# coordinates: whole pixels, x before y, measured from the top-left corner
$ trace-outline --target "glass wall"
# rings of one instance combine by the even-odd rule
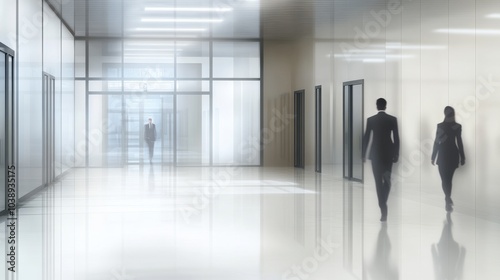
[[[214,102],[213,115],[214,130],[213,137],[213,163],[226,165],[237,163],[247,165],[259,165],[260,150],[256,147],[260,140],[260,82],[256,81],[216,81],[214,84],[213,98]]]
[[[75,158],[74,160],[75,148],[75,117],[74,94],[75,90],[74,71],[74,39],[70,32],[65,27],[62,30],[62,52],[61,59],[62,57],[61,86],[61,112],[62,116],[61,125],[61,143],[62,147],[61,154],[62,157],[61,162],[61,171],[65,172],[74,166]]]
[[[157,136],[154,146],[152,163],[196,166],[217,165],[260,165],[260,141],[261,91],[260,42],[256,40],[239,41],[179,40],[90,39],[76,42],[76,92],[86,92],[87,120],[79,119],[75,127],[87,127],[88,138],[86,142],[88,166],[119,166],[127,164],[141,164],[148,160],[148,145],[144,138],[144,126],[151,117],[156,126]],[[89,58],[85,57],[87,47]],[[79,139],[86,139],[81,134]]]
[[[210,116],[209,95],[181,95],[177,97],[177,108],[176,112],[177,118],[176,134],[177,142],[177,163],[180,165],[205,165],[209,164],[209,122]]]
[[[55,133],[54,137],[55,147],[54,152],[55,176],[59,176],[74,166],[75,157],[74,138],[74,57],[74,37],[64,26],[58,17],[46,3],[34,0],[19,1],[18,20],[20,25],[18,36],[18,116],[18,135],[19,197],[23,197],[43,184],[42,171],[43,164],[42,79],[43,71],[55,77],[54,124]],[[29,29],[24,25],[29,23]]]
[[[18,94],[19,92],[18,109],[19,113],[18,120],[18,133],[19,137],[18,160],[18,164],[20,168],[19,185],[19,191],[18,196],[21,197],[43,184],[42,171],[43,150],[42,131],[42,89],[43,55],[42,26],[36,25],[38,32],[24,34],[20,34],[20,39],[18,61]],[[42,10],[42,1],[19,1],[19,18],[32,18],[32,15],[37,13]],[[23,176],[22,173],[30,175]]]

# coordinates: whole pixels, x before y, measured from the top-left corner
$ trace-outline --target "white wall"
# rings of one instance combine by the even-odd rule
[[[332,140],[335,136],[334,129],[335,111],[333,107],[333,86],[331,77],[333,65],[328,59],[331,54],[333,42],[323,41],[317,43],[307,40],[297,41],[264,41],[264,71],[263,75],[264,93],[264,166],[293,166],[294,103],[293,94],[296,90],[305,90],[305,132],[307,136],[305,140],[305,164],[307,169],[313,169],[315,158],[315,86],[322,85],[322,164],[331,164],[338,160],[342,153],[338,154],[336,147],[340,149],[342,144]]]
[[[293,118],[292,63],[293,51],[291,42],[271,41],[265,41],[263,44],[264,51],[263,66],[264,71],[263,75],[264,107],[264,135],[263,140],[264,157],[263,162],[265,166],[293,166]]]

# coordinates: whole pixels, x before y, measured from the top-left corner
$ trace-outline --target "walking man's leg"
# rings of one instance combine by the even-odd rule
[[[154,149],[154,141],[148,141],[149,157],[149,161],[152,162],[153,155]]]
[[[381,163],[376,161],[372,160],[372,168],[375,182],[378,201],[378,204],[380,208],[381,212],[381,221],[385,221],[387,219],[387,215],[386,196],[384,189],[384,181],[383,177],[384,173],[384,169]]]

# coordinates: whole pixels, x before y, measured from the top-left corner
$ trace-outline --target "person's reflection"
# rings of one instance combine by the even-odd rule
[[[462,279],[462,275],[466,249],[463,247],[454,240],[452,233],[452,222],[450,213],[447,213],[447,218],[444,224],[440,239],[437,244],[433,244],[431,248],[435,271],[435,279],[444,280],[455,280]]]
[[[368,279],[393,280],[399,279],[399,273],[398,269],[391,261],[391,244],[387,230],[387,223],[382,223],[380,229],[377,240],[376,248],[371,263],[367,268],[368,275]]]
[[[152,190],[155,188],[155,182],[154,169],[153,165],[150,165],[148,179],[148,185],[151,191]]]

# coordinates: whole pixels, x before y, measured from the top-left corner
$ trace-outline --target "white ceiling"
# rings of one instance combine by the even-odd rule
[[[301,37],[332,38],[332,23],[347,22],[349,15],[361,6],[366,8],[375,5],[384,5],[385,0],[46,0],[54,7],[77,36],[106,37],[209,37],[211,32],[213,37],[222,38],[250,38],[261,37],[267,39],[287,39]],[[144,7],[207,7],[232,8],[231,12],[194,13],[178,12],[158,12],[146,11]],[[141,22],[143,18],[204,18],[224,20],[222,22],[210,23],[159,23]],[[195,31],[171,33],[170,28],[190,28],[203,29],[206,31]],[[161,31],[145,31],[144,28],[165,28]]]

